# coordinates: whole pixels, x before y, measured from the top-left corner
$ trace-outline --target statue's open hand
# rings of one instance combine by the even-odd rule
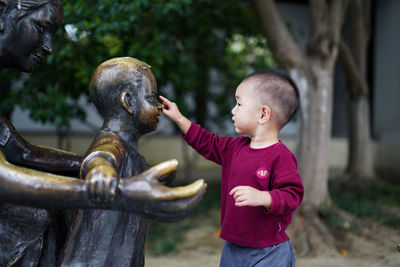
[[[142,173],[131,178],[120,179],[119,188],[121,192],[121,198],[126,210],[137,213],[149,218],[165,221],[179,220],[187,215],[197,206],[205,192],[207,185],[203,179],[198,180],[189,185],[171,188],[161,184],[159,180],[167,174],[175,171],[178,164],[178,160],[170,160],[157,165]]]
[[[87,175],[85,179],[88,197],[91,202],[104,203],[108,203],[114,200],[117,192],[118,182],[118,177],[113,169],[102,166],[104,167],[96,168],[92,169]]]

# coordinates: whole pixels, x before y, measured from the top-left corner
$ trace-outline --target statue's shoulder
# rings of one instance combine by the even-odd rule
[[[92,143],[90,147],[90,151],[95,150],[97,150],[112,147],[117,147],[121,150],[125,151],[124,144],[116,133],[110,131],[100,130],[97,134]]]
[[[126,149],[123,143],[117,134],[110,131],[100,130],[94,139],[87,153],[86,158],[90,155],[94,156],[96,154],[107,154],[113,157],[115,161],[120,161],[125,157],[126,153]]]

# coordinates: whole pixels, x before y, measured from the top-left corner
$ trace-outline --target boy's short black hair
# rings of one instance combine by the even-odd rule
[[[244,80],[254,80],[256,83],[254,88],[256,93],[265,104],[267,104],[277,111],[278,125],[281,128],[291,120],[298,110],[300,105],[299,95],[299,91],[297,86],[290,76],[282,70],[276,69],[270,69],[266,70],[258,71],[248,75]]]

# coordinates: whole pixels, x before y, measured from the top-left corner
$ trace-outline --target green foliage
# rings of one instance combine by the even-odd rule
[[[230,111],[234,105],[233,100],[234,93],[236,88],[243,78],[255,71],[270,68],[276,68],[278,67],[271,52],[267,48],[267,41],[263,35],[255,33],[249,34],[234,33],[228,41],[223,59],[225,65],[223,74],[225,78],[225,88],[221,94],[216,94],[214,97],[216,103],[219,109],[219,116],[213,117],[213,121],[217,123],[221,123],[232,115]],[[227,99],[231,99],[232,101],[227,101]]]
[[[247,1],[173,0],[169,1],[153,0],[118,1],[110,0],[65,0],[63,26],[57,31],[54,41],[54,54],[46,57],[37,70],[12,97],[6,100],[8,111],[12,102],[30,111],[31,118],[44,122],[51,122],[61,126],[68,126],[71,118],[84,119],[85,115],[82,108],[76,103],[81,94],[86,94],[92,72],[102,62],[112,57],[129,56],[137,58],[151,65],[161,90],[168,84],[174,89],[167,95],[176,101],[184,113],[203,124],[210,115],[205,102],[214,102],[218,107],[218,114],[213,114],[216,118],[223,114],[228,114],[232,104],[226,98],[233,98],[233,90],[239,81],[248,70],[269,67],[274,64],[267,50],[260,48],[266,43],[260,36],[255,34],[258,30],[254,16]],[[223,89],[218,91],[210,90],[210,70],[217,70],[218,75],[223,78]],[[235,42],[244,42],[245,50],[233,52],[232,47]],[[193,97],[194,105],[189,105],[184,101],[189,96]]]
[[[357,190],[347,190],[333,186],[330,187],[330,191],[332,198],[339,207],[361,218],[368,218],[383,224],[394,227],[398,227],[400,224],[400,187],[394,185],[380,180],[373,180],[369,181],[367,180],[359,184]]]

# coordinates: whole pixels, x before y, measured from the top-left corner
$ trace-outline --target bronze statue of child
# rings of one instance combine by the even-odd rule
[[[104,119],[104,123],[92,144],[81,168],[81,176],[88,186],[88,191],[94,201],[107,201],[118,197],[118,184],[126,183],[124,177],[131,177],[146,171],[149,167],[145,160],[137,151],[138,140],[143,135],[156,129],[162,106],[157,100],[157,90],[156,81],[149,65],[134,58],[126,57],[111,59],[101,64],[93,74],[90,85],[90,97]],[[169,220],[187,213],[192,208],[185,208],[187,200],[182,199],[178,205],[182,205],[183,211],[162,215],[174,207],[165,201],[174,197],[178,193],[159,183],[157,179],[149,177],[144,177],[129,185],[129,190],[135,194],[137,209],[137,214],[120,211],[101,210],[91,209],[78,211],[67,240],[62,262],[62,266],[79,266],[83,264],[90,266],[144,266],[144,247],[149,225],[149,217]],[[205,184],[200,180],[187,187],[179,189],[194,200],[193,193],[204,194]]]

